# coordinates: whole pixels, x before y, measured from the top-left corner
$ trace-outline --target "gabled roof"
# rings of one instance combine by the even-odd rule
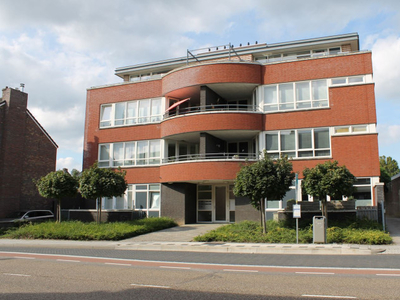
[[[28,115],[34,122],[45,135],[51,142],[57,149],[58,147],[58,146],[48,133],[46,131],[35,118],[29,110],[27,109],[26,111]]]

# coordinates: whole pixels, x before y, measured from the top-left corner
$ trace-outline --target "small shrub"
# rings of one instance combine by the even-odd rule
[[[285,222],[267,221],[267,233],[263,235],[260,225],[256,222],[245,221],[240,223],[227,225],[220,227],[201,236],[195,237],[194,240],[200,242],[240,242],[263,243],[296,243],[296,229],[285,227]],[[358,221],[352,220],[349,224],[349,228],[342,228],[338,226],[334,226],[327,229],[327,242],[332,243],[374,244],[388,244],[392,242],[391,238],[387,233],[374,229],[355,228],[358,227],[366,227],[370,226],[373,228],[377,226],[376,223],[362,220]],[[299,243],[313,243],[313,227],[310,225],[299,230]]]
[[[89,223],[85,223],[78,221],[66,221],[61,223],[47,222],[31,225],[25,225],[12,231],[8,231],[1,237],[6,238],[29,239],[53,239],[76,240],[119,240],[133,237],[138,235],[171,227],[176,226],[176,224],[172,219],[166,218],[148,218],[127,222],[114,222],[98,224],[94,222]]]

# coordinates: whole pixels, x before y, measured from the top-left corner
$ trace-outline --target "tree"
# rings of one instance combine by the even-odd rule
[[[400,171],[397,161],[393,159],[393,158],[389,156],[387,157],[383,155],[379,158],[381,170],[384,169],[389,176],[391,177],[397,175]]]
[[[354,190],[353,185],[355,181],[354,175],[344,166],[339,166],[337,161],[326,161],[325,163],[316,165],[313,169],[305,168],[303,174],[304,178],[302,182],[302,188],[305,189],[306,193],[320,200],[322,205],[321,207],[322,215],[328,218],[327,211],[326,199],[328,195],[335,199],[340,199],[344,196],[351,196]]]
[[[101,215],[102,197],[113,197],[120,196],[124,193],[127,188],[127,183],[125,179],[125,173],[119,170],[115,171],[111,169],[103,168],[98,167],[97,163],[96,163],[88,169],[84,170],[81,174],[79,180],[79,191],[84,198],[89,199],[97,199],[97,223],[101,223]]]
[[[275,160],[273,160],[266,155],[264,151],[263,157],[257,162],[243,166],[237,175],[235,182],[233,191],[236,196],[247,197],[250,199],[252,206],[261,212],[261,224],[263,229],[263,233],[266,233],[265,203],[265,199],[282,199],[290,187],[295,176],[292,170],[292,166],[287,157]]]
[[[77,193],[78,183],[76,179],[68,173],[67,169],[65,169],[50,173],[36,181],[35,181],[38,191],[40,195],[46,198],[53,198],[57,199],[57,205],[56,220],[61,223],[61,199],[68,197],[74,197]]]

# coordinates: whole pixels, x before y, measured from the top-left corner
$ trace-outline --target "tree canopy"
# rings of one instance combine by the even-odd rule
[[[112,169],[104,168],[99,168],[97,163],[85,170],[81,174],[79,180],[79,191],[84,198],[89,199],[98,199],[98,203],[97,208],[98,212],[97,217],[97,221],[100,222],[101,218],[101,199],[104,197],[113,197],[120,196],[124,193],[127,188],[127,183],[125,179],[125,172],[119,171],[121,170],[116,171]]]
[[[283,198],[290,187],[295,176],[292,170],[292,165],[288,158],[286,157],[275,160],[273,160],[264,153],[263,157],[257,162],[243,166],[237,175],[235,182],[233,191],[236,196],[245,197],[249,198],[251,205],[261,212],[261,220],[264,234],[266,232],[265,217],[265,199],[275,200],[279,200]]]
[[[344,166],[339,166],[337,161],[326,161],[325,163],[316,165],[313,169],[305,168],[303,174],[304,178],[302,182],[302,187],[306,192],[308,194],[320,200],[322,204],[322,213],[327,219],[327,214],[326,199],[328,195],[335,199],[340,199],[344,196],[351,196],[354,190],[353,185],[356,179],[352,173]]]
[[[73,197],[77,195],[78,181],[74,177],[69,174],[67,170],[58,170],[60,171],[51,172],[45,176],[41,178],[35,182],[37,188],[40,195],[46,198],[53,198],[57,199],[57,209],[56,216],[58,221],[61,221],[61,199],[68,197]]]
[[[379,158],[381,170],[383,169],[387,174],[387,175],[391,177],[396,175],[400,173],[400,170],[398,164],[396,160],[389,156],[387,157],[383,155],[384,156],[380,156],[380,160]]]

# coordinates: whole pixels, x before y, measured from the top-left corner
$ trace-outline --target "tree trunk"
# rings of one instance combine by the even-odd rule
[[[61,223],[61,200],[59,199],[57,199],[57,207],[56,218],[57,222]]]
[[[266,226],[265,209],[265,199],[262,199],[261,204],[261,208],[262,224],[263,234],[266,234]]]
[[[102,207],[101,209],[102,203],[102,199],[103,198],[99,197],[97,203],[98,203],[97,210],[97,223],[100,224],[101,222],[101,217]]]
[[[326,219],[326,225],[328,221],[327,203],[327,201],[325,200],[323,201],[321,201],[321,208],[322,214]]]

